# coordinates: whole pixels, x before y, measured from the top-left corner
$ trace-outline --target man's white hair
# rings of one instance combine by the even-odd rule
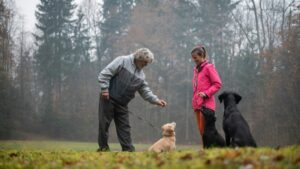
[[[139,60],[147,61],[148,63],[152,63],[154,60],[154,56],[152,52],[147,48],[141,48],[137,50],[134,53],[134,59]]]

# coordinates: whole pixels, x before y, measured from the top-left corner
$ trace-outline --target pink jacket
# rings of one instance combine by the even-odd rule
[[[194,67],[193,84],[193,94],[192,105],[194,110],[199,109],[203,106],[204,106],[215,111],[215,101],[214,94],[222,87],[222,83],[217,71],[216,70],[213,64],[209,63],[207,60],[200,65],[200,70],[196,67]],[[199,92],[204,92],[207,96],[207,98],[203,98],[198,95]]]

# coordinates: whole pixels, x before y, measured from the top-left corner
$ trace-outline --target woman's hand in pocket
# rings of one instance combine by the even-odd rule
[[[199,96],[203,98],[207,98],[207,95],[203,92],[199,92],[198,95]]]

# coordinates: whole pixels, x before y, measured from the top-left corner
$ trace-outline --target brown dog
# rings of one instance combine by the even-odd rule
[[[155,143],[147,150],[152,151],[159,153],[160,152],[171,151],[176,149],[175,142],[176,141],[175,136],[175,129],[176,123],[174,122],[170,123],[168,123],[162,126],[162,132],[163,138],[162,138]]]

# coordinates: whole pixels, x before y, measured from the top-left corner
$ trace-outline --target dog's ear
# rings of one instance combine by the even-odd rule
[[[225,96],[225,95],[224,91],[222,94],[218,96],[218,98],[220,102],[221,104],[223,100]]]
[[[174,122],[171,123],[175,128],[176,124],[175,122]]]
[[[239,94],[235,93],[234,94],[234,95],[236,103],[237,105],[241,100],[242,98]]]

